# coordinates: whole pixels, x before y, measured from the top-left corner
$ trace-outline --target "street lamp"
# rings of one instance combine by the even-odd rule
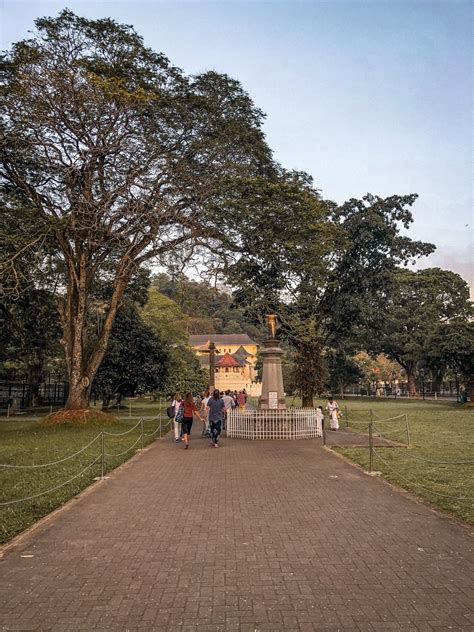
[[[204,353],[209,353],[209,390],[211,391],[215,389],[215,359],[216,347],[214,342],[210,340],[208,349],[201,351]]]

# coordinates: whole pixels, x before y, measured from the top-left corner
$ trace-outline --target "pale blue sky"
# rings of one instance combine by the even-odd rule
[[[111,18],[134,25],[149,46],[166,54],[172,62],[192,74],[212,68],[239,79],[260,108],[266,112],[265,132],[277,158],[284,166],[309,171],[325,196],[339,202],[371,192],[382,196],[415,192],[421,195],[414,208],[415,224],[409,233],[415,238],[434,242],[439,250],[422,265],[437,265],[459,272],[473,286],[473,209],[472,191],[473,155],[472,2],[465,0],[303,0],[216,0],[172,0],[58,1],[1,0],[2,48],[26,36],[37,16],[54,15],[65,5],[80,15]]]

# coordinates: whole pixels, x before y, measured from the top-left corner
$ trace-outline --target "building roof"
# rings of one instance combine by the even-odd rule
[[[237,358],[240,359],[244,359],[252,355],[241,345],[232,355]]]
[[[239,367],[243,365],[236,359],[231,355],[229,353],[225,353],[216,363],[215,367]]]
[[[209,342],[213,341],[217,347],[224,345],[259,345],[246,334],[203,334],[201,335],[189,335],[189,341],[191,346],[194,347],[208,346]]]

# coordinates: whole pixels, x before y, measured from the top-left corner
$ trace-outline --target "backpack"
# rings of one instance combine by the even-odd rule
[[[174,405],[170,405],[166,410],[166,413],[169,419],[174,419],[175,415],[175,407]]]
[[[181,404],[179,409],[176,415],[175,420],[176,422],[180,423],[183,421],[184,415],[184,406],[185,405]]]

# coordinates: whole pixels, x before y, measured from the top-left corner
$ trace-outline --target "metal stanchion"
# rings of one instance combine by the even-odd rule
[[[141,448],[143,451],[144,447],[144,424],[143,419],[140,420],[141,432]]]
[[[103,430],[101,433],[101,480],[105,479],[104,478],[105,464],[105,436]]]
[[[411,447],[411,439],[409,429],[408,420],[408,416],[406,413],[405,416],[406,431],[407,437],[407,443],[408,447]]]
[[[369,423],[369,472],[372,473],[373,471],[373,423],[372,419]]]
[[[10,410],[11,406],[12,405],[8,404],[7,411],[7,418],[11,417],[10,416]]]
[[[324,417],[321,421],[322,428],[323,446],[327,445],[326,444],[326,435],[325,424]]]
[[[345,406],[345,411],[346,425],[346,429],[349,425],[348,414],[348,409],[346,404]]]

